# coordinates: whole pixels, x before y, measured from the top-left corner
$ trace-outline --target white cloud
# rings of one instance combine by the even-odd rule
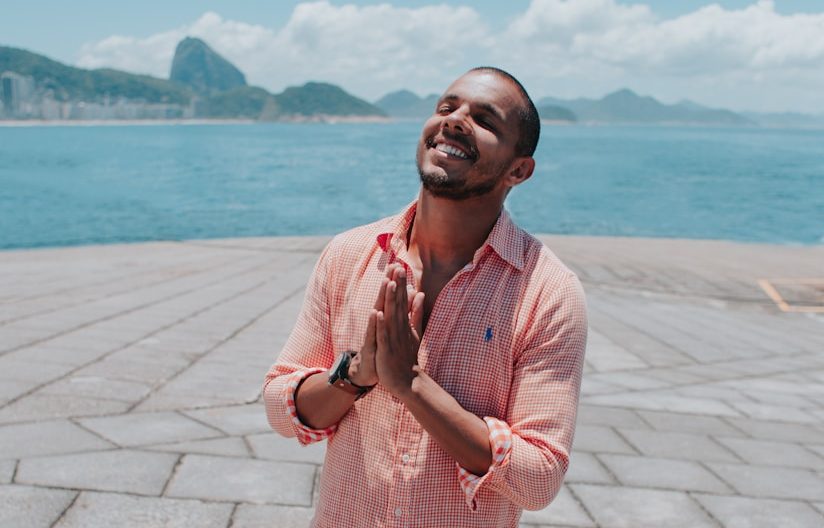
[[[187,35],[201,37],[244,72],[250,82],[274,91],[311,80],[334,82],[363,97],[374,99],[401,86],[422,93],[442,90],[451,79],[469,66],[492,63],[511,70],[537,95],[599,95],[624,85],[670,99],[692,97],[707,103],[778,109],[794,103],[824,111],[824,103],[818,95],[824,79],[824,13],[785,15],[776,12],[772,1],[762,0],[742,9],[725,9],[713,4],[676,18],[662,19],[646,4],[619,4],[614,0],[535,0],[503,30],[494,33],[475,9],[445,4],[406,9],[388,4],[361,6],[332,4],[326,1],[298,4],[283,28],[271,28],[225,19],[210,11],[191,24],[142,39],[116,35],[83,47],[78,65],[86,67],[108,66],[165,77],[168,73],[176,43]]]

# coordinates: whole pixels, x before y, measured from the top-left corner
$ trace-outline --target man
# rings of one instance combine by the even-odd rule
[[[399,215],[336,236],[323,252],[309,284],[299,320],[279,358],[266,377],[264,396],[269,422],[281,435],[296,436],[302,444],[329,439],[314,522],[315,527],[423,526],[428,527],[516,527],[522,509],[544,509],[558,492],[568,463],[574,429],[587,328],[583,295],[578,280],[546,247],[513,224],[502,205],[509,191],[532,176],[540,124],[534,105],[518,80],[496,68],[477,68],[457,79],[440,99],[433,115],[425,123],[416,156],[422,187],[418,200]]]

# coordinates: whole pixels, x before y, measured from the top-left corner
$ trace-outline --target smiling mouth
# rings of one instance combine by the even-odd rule
[[[441,140],[435,140],[434,138],[430,138],[426,143],[427,148],[433,148],[438,151],[446,154],[450,156],[465,160],[474,160],[476,157],[474,150],[469,147],[458,146],[453,143],[448,143]]]

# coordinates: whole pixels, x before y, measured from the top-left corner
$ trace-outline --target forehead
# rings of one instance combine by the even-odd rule
[[[508,118],[513,116],[521,104],[521,98],[519,90],[511,81],[493,72],[481,71],[473,71],[461,76],[448,87],[442,97],[457,97],[464,101],[485,105],[492,105]]]

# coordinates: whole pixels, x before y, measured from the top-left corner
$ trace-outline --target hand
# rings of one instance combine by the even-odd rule
[[[359,352],[355,355],[350,364],[349,371],[349,378],[352,383],[361,386],[370,386],[375,384],[379,381],[376,368],[376,352],[377,348],[376,337],[377,317],[378,309],[382,309],[385,292],[389,279],[384,278],[380,287],[378,296],[375,304],[375,308],[370,312],[364,342]]]
[[[424,294],[421,292],[415,293],[410,303],[407,292],[406,271],[399,265],[391,265],[387,273],[390,279],[385,288],[383,304],[383,309],[377,312],[376,340],[377,344],[376,359],[376,370],[381,383],[391,392],[398,394],[409,389],[416,375],[417,355],[422,333]]]

